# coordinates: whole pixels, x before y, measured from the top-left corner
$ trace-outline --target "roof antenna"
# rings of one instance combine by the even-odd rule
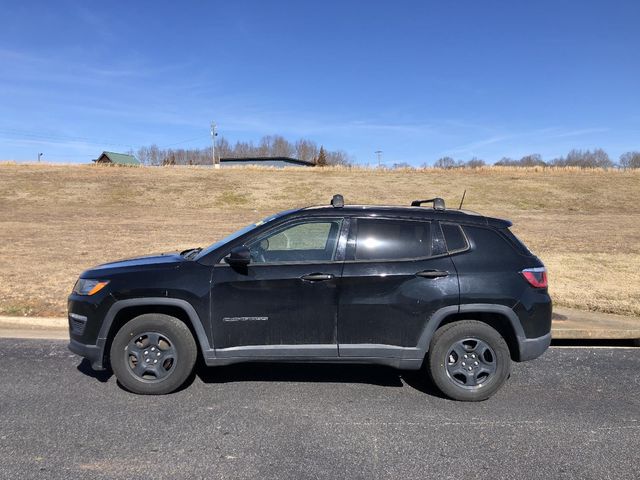
[[[463,195],[459,206],[459,210],[463,209],[462,208],[466,193],[466,188],[463,193]]]

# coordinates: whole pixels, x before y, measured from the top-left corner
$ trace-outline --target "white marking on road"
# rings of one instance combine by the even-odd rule
[[[628,346],[551,346],[550,349],[616,349],[635,350],[639,350],[640,352],[640,347]]]

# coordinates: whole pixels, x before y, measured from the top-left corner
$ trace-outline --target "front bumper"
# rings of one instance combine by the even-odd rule
[[[94,370],[104,370],[104,352],[105,340],[100,338],[99,333],[103,323],[106,313],[113,302],[109,296],[101,292],[94,296],[80,296],[72,293],[68,299],[68,311],[70,342],[68,346],[70,351],[87,359]]]
[[[76,340],[71,339],[68,347],[70,351],[78,355],[87,359],[91,364],[92,369],[99,371],[101,370],[105,370],[103,359],[103,346],[97,345],[86,345]]]

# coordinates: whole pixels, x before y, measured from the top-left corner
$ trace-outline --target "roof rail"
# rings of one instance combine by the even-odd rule
[[[418,207],[425,203],[432,203],[433,205],[434,210],[445,210],[445,203],[443,199],[439,197],[435,197],[435,198],[424,200],[415,200],[411,202],[411,206],[418,206]]]

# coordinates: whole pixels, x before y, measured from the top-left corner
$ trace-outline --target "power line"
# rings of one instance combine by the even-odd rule
[[[81,142],[92,145],[118,146],[123,147],[134,148],[134,145],[121,143],[112,140],[106,141],[107,140],[92,139],[88,137],[81,137],[58,134],[47,134],[16,130],[14,129],[0,129],[0,135],[8,136],[10,140],[19,140],[46,141],[62,143],[63,142]]]

